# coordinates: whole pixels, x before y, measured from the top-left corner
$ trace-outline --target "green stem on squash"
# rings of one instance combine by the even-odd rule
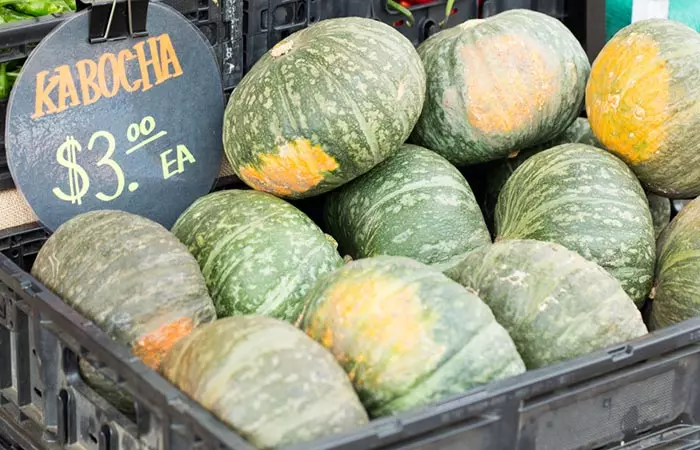
[[[409,27],[413,26],[415,20],[413,15],[411,11],[400,4],[394,0],[387,0],[387,6],[393,9],[406,16],[407,20],[406,24]],[[453,2],[455,0],[448,0]]]
[[[454,1],[456,0],[447,0],[447,2],[445,8],[445,16],[444,20],[439,23],[440,28],[444,27],[447,23],[451,15],[452,10],[454,6]]]

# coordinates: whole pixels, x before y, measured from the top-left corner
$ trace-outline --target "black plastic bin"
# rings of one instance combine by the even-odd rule
[[[482,8],[482,17],[488,17],[507,10],[516,9],[527,9],[540,12],[562,20],[566,17],[566,0],[484,0]],[[578,1],[584,3],[580,0],[568,0],[571,1]]]
[[[376,421],[353,432],[297,446],[296,450],[344,449],[353,450],[380,449],[530,450],[651,449],[659,450],[700,448],[700,322],[698,318],[607,350],[491,384],[428,407]],[[14,442],[27,449],[56,449],[71,445],[100,450],[165,449],[219,449],[248,450],[252,448],[228,428],[130,354],[124,346],[119,345],[53,295],[16,263],[30,264],[48,234],[36,224],[0,233],[0,362],[0,381],[0,444]],[[127,419],[81,381],[76,369],[78,356],[109,370],[110,376],[139,399],[136,419]]]

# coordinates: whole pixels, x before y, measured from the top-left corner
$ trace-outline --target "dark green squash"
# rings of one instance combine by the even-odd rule
[[[622,289],[618,281],[598,265],[557,244],[528,240],[509,240],[478,249],[468,255],[460,264],[448,271],[447,275],[467,287],[474,289],[494,313],[497,321],[507,330],[514,341],[528,369],[534,369],[569,359],[634,338],[645,335],[647,331],[639,311],[633,302]]]

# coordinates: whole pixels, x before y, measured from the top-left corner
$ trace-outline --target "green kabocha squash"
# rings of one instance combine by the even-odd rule
[[[162,363],[161,371],[166,378],[228,425],[257,448],[267,449],[294,444],[349,430],[368,422],[368,418],[346,374],[330,353],[292,325],[272,318],[259,316],[241,316],[222,319],[198,329],[174,347]]]
[[[656,195],[651,193],[647,193],[648,200],[654,229],[655,236],[658,237],[662,231],[671,220],[671,201],[667,198]]]
[[[519,239],[532,239],[557,243],[600,265],[618,279],[626,293],[639,305],[645,300],[651,288],[654,268],[655,242],[652,220],[646,195],[639,182],[629,168],[620,160],[606,151],[582,144],[564,144],[531,156],[508,179],[499,196],[495,216],[496,240]]]
[[[295,33],[280,42],[258,61],[232,93],[224,115],[223,133],[224,149],[234,171],[248,186],[286,198],[303,198],[323,193],[341,185],[366,172],[384,159],[406,140],[419,116],[425,96],[425,74],[419,57],[410,41],[392,27],[372,19],[350,17],[325,20]]]
[[[510,333],[528,369],[535,369],[586,354],[596,350],[644,335],[648,333],[639,311],[615,278],[596,264],[557,244],[528,240],[511,240],[497,243],[470,253],[464,260],[446,274],[461,284],[475,290],[493,312],[498,322]]]
[[[309,335],[329,349],[348,373],[365,407],[372,417],[384,416],[429,403],[494,380],[522,373],[525,368],[512,340],[481,299],[438,271],[409,258],[390,256],[378,256],[350,262],[338,270],[321,278],[306,297],[307,307],[302,326]]]
[[[695,199],[686,205],[663,231],[657,241],[657,256],[654,296],[650,320],[650,328],[655,329],[663,328],[700,315],[700,199]]]
[[[471,20],[430,37],[417,48],[426,69],[427,87],[425,104],[410,141],[435,151],[457,165],[467,165],[505,158],[511,153],[533,146],[554,138],[568,128],[582,109],[585,85],[590,69],[588,59],[578,40],[561,22],[544,14],[525,10],[510,10],[486,19]]]
[[[586,90],[586,103],[587,115],[594,133],[608,149],[629,165],[648,191],[673,199],[692,198],[700,194],[700,115],[694,109],[700,99],[700,90],[695,88],[700,82],[700,35],[688,26],[670,20],[652,19],[637,22],[624,28],[609,41],[596,58]]]
[[[215,309],[196,261],[183,245],[167,230],[157,223],[136,215],[119,211],[102,210],[85,213],[71,219],[58,228],[42,247],[32,268],[33,275],[77,311],[92,321],[114,339],[129,346],[132,352],[151,368],[156,369],[165,355],[175,342],[187,335],[198,325],[215,319]],[[129,397],[86,361],[81,360],[81,371],[86,381],[125,410],[133,409]]]
[[[252,190],[226,190],[212,193],[196,201],[179,217],[172,231],[183,242],[198,261],[220,318],[233,315],[255,314],[269,316],[292,322],[298,321],[303,309],[303,297],[319,276],[334,270],[343,262],[334,244],[313,221],[292,205],[269,194]]]
[[[515,152],[506,159],[492,162],[486,170],[482,206],[484,213],[484,217],[489,227],[493,228],[493,218],[498,197],[503,186],[508,179],[519,166],[530,157],[544,150],[566,143],[580,143],[603,148],[599,141],[594,136],[587,119],[578,117],[571,126],[563,133],[552,140],[520,152]]]
[[[446,160],[432,151],[412,145],[404,145],[395,153],[366,174],[346,185],[330,193],[326,201],[326,219],[329,233],[337,239],[343,251],[356,259],[379,255],[407,256],[427,264],[440,263],[481,246],[490,244],[491,240],[478,205],[468,184],[460,172]]]

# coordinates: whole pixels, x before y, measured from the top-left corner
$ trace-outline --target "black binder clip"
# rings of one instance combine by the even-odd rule
[[[147,36],[146,25],[149,0],[94,0],[90,2],[83,0],[76,0],[77,10],[89,9],[89,42],[93,44],[116,40],[124,39],[129,36],[133,38]]]

